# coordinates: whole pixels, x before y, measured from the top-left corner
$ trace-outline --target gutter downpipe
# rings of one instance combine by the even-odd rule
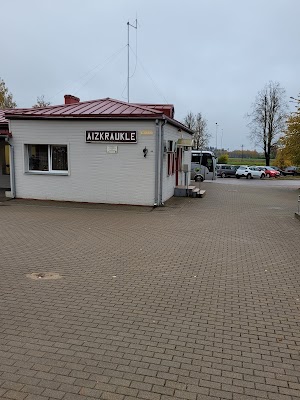
[[[14,147],[8,140],[8,143],[10,147],[10,174],[11,192],[11,198],[15,198],[16,197],[16,193],[15,176],[15,168],[14,151]]]
[[[165,118],[163,116],[163,120],[161,121],[159,126],[160,130],[160,181],[159,200],[159,206],[164,206],[163,199],[162,201],[163,189],[163,168],[164,148],[164,126],[166,123],[167,122]]]
[[[159,181],[159,154],[160,132],[160,122],[157,118],[155,121],[156,127],[156,131],[155,150],[155,192],[154,207],[157,207],[158,205],[158,201]]]

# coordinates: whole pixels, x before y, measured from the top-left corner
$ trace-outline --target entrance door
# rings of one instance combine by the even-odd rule
[[[178,186],[179,182],[179,174],[182,170],[182,157],[183,151],[182,147],[177,147],[176,156],[176,186]]]
[[[2,138],[0,136],[0,189],[5,189],[9,190],[10,188],[10,151],[8,143]]]

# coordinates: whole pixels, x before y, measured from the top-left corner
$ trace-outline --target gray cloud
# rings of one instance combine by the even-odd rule
[[[108,97],[126,100],[127,55],[126,51],[128,18],[132,24],[137,14],[139,25],[137,36],[138,61],[135,73],[130,82],[130,100],[134,102],[162,102],[166,100],[175,105],[175,115],[180,121],[190,109],[194,112],[200,111],[207,117],[209,129],[213,136],[211,143],[215,145],[215,122],[219,124],[219,136],[223,128],[223,146],[233,149],[240,147],[242,143],[247,147],[252,147],[247,138],[248,132],[244,115],[249,110],[257,92],[270,80],[279,81],[286,90],[288,96],[296,96],[300,90],[298,77],[300,60],[299,48],[300,27],[298,20],[300,5],[299,0],[193,0],[165,0],[139,1],[113,0],[109,1],[89,0],[40,1],[36,0],[3,0],[1,6],[2,20],[1,24],[2,38],[0,73],[20,107],[30,107],[35,103],[37,96],[43,95],[54,104],[61,104],[65,93],[75,94],[84,100]],[[136,50],[136,31],[130,29],[132,51]],[[135,68],[135,56],[131,51],[131,73]]]

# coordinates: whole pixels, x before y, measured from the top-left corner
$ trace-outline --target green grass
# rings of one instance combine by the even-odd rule
[[[242,165],[257,166],[255,165],[264,166],[265,164],[265,159],[261,159],[245,158],[229,158],[228,160],[228,164],[231,165]],[[273,165],[273,161],[275,160],[271,160],[271,165]]]

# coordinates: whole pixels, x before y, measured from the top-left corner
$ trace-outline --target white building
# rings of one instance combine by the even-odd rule
[[[65,95],[65,105],[51,106],[34,109],[16,109],[5,111],[5,117],[9,122],[11,157],[11,189],[13,197],[22,198],[85,202],[144,205],[161,205],[174,194],[175,185],[185,185],[190,178],[182,169],[190,171],[192,133],[188,128],[174,119],[174,106],[168,105],[130,104],[109,98],[98,100],[82,102],[74,96]]]

